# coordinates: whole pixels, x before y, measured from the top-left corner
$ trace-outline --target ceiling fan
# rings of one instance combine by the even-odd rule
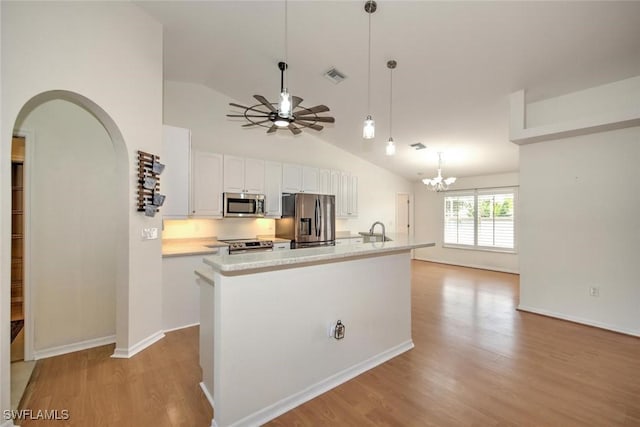
[[[326,112],[330,111],[328,107],[324,105],[318,105],[310,108],[306,108],[301,105],[303,99],[296,96],[291,97],[290,114],[283,114],[278,110],[279,103],[271,103],[263,95],[254,95],[254,98],[260,103],[250,106],[244,106],[233,102],[228,105],[245,110],[242,114],[227,114],[227,117],[240,118],[244,118],[250,122],[241,126],[246,127],[259,126],[268,128],[267,133],[273,133],[280,129],[288,129],[295,135],[302,133],[301,128],[309,128],[319,131],[323,129],[323,126],[317,123],[335,123],[334,117],[324,116],[319,116],[318,113]],[[281,73],[281,93],[285,91],[284,86],[284,72],[288,66],[285,62],[277,63]]]

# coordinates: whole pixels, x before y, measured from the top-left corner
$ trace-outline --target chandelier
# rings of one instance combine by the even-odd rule
[[[443,178],[441,170],[442,170],[442,154],[440,151],[438,154],[438,173],[436,177],[430,179],[426,178],[421,181],[433,191],[440,192],[448,190],[449,186],[456,181],[456,177]]]

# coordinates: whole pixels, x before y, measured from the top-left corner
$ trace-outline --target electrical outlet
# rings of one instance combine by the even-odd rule
[[[151,240],[158,239],[158,229],[157,227],[153,227],[151,228],[143,228],[141,233],[143,241],[144,240]]]
[[[599,297],[599,288],[597,287],[591,287],[590,286],[589,291],[590,296],[595,297]]]

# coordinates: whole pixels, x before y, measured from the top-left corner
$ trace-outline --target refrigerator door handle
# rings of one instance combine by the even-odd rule
[[[318,231],[319,229],[319,201],[316,197],[315,204],[315,213],[314,217],[315,221],[315,234],[317,238],[319,235]]]
[[[319,198],[317,199],[318,207],[318,213],[319,219],[317,223],[317,234],[318,238],[320,238],[322,231],[322,211],[323,207],[321,203]]]

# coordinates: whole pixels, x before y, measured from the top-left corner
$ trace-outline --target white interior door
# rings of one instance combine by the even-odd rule
[[[396,233],[401,234],[410,234],[410,201],[409,194],[405,193],[398,193],[396,201]]]

